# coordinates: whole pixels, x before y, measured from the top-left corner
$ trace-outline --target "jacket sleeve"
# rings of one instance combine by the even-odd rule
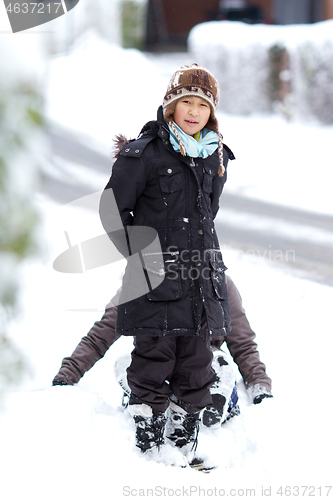
[[[225,184],[227,180],[227,169],[229,160],[234,160],[235,158],[234,154],[231,150],[227,145],[223,144],[223,162],[225,170],[223,177],[216,176],[213,182],[211,197],[211,205],[213,214],[213,218],[215,218],[219,209],[219,200],[223,190]]]
[[[70,357],[64,357],[61,367],[58,373],[53,379],[63,381],[68,385],[72,385],[78,382],[85,373],[92,368],[97,361],[103,357],[109,348],[121,335],[115,334],[117,311],[117,307],[109,307],[105,312],[101,319],[95,323],[86,336],[82,338],[80,342]]]
[[[102,194],[100,204],[100,216],[103,227],[119,251],[126,257],[131,254],[128,244],[128,237],[126,228],[132,225],[133,217],[133,213],[137,201],[146,186],[147,180],[147,171],[142,157],[135,158],[127,156],[119,156],[113,167],[111,177]]]
[[[227,176],[227,171],[225,170],[223,177],[219,177],[218,174],[213,181],[212,187],[211,200],[211,206],[213,214],[213,216],[214,220],[216,216],[219,209],[219,200],[222,193]]]
[[[259,384],[271,391],[271,379],[267,376],[265,364],[261,362],[257,345],[255,341],[255,333],[251,328],[243,307],[241,298],[238,290],[234,283],[229,276],[226,276],[228,295],[230,305],[231,323],[232,330],[226,338],[227,345],[232,356],[237,365],[245,383],[246,388],[255,384]]]

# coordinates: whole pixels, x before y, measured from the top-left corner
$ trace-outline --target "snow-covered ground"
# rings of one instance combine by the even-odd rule
[[[310,496],[318,498],[333,495],[326,487],[330,486],[332,441],[331,430],[332,413],[331,376],[332,329],[331,312],[333,289],[292,276],[278,263],[225,248],[224,257],[230,274],[239,288],[252,326],[256,332],[261,356],[273,381],[274,399],[263,401],[259,406],[250,406],[241,379],[238,375],[241,414],[215,431],[203,429],[199,437],[198,452],[207,455],[220,467],[207,475],[147,461],[136,452],[131,418],[121,407],[122,393],[113,376],[113,364],[118,355],[131,349],[132,339],[120,338],[106,355],[75,387],[51,387],[51,381],[59,368],[63,357],[69,355],[94,321],[101,316],[103,307],[120,284],[122,262],[81,275],[64,276],[52,270],[52,257],[66,242],[60,231],[76,225],[75,239],[82,239],[99,232],[98,214],[71,206],[62,207],[40,195],[36,198],[44,220],[41,235],[51,252],[24,267],[22,275],[22,312],[10,332],[29,362],[30,373],[21,387],[9,395],[0,423],[0,443],[1,499],[10,500],[25,498],[39,500],[140,497],[259,497]],[[147,57],[137,52],[106,45],[94,37],[79,43],[69,58],[56,58],[50,63],[47,107],[50,119],[83,133],[99,147],[108,148],[113,135],[119,132],[136,137],[145,121],[154,118],[171,72],[179,66],[180,59]],[[229,191],[309,210],[333,214],[330,193],[332,181],[331,127],[300,123],[287,123],[276,117],[234,117],[218,115],[226,143],[235,151],[238,160],[230,165],[227,187]],[[102,189],[107,180],[99,177],[93,189]],[[71,173],[74,179],[78,172],[72,168]]]

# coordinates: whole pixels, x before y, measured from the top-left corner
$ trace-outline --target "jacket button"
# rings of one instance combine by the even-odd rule
[[[135,153],[139,153],[140,151],[138,148],[136,151],[135,149]]]
[[[202,235],[203,234],[203,230],[199,229],[198,232],[199,235]]]
[[[167,171],[167,173],[171,174],[172,173],[172,169],[169,168]]]
[[[125,148],[125,152],[129,152],[130,150],[128,147],[126,150]]]

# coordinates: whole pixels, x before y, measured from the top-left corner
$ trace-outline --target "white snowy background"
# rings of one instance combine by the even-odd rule
[[[273,382],[273,398],[251,407],[238,373],[241,415],[214,431],[203,429],[199,436],[198,451],[220,467],[206,475],[192,470],[175,468],[147,461],[135,450],[131,418],[121,407],[122,392],[113,377],[113,364],[118,355],[132,349],[132,339],[121,338],[84,378],[74,387],[51,387],[51,382],[60,367],[62,358],[69,355],[94,322],[102,316],[103,308],[120,284],[123,263],[119,263],[80,276],[58,274],[52,268],[53,257],[67,247],[62,232],[68,229],[73,243],[102,232],[97,212],[59,205],[37,192],[36,199],[43,221],[39,239],[44,243],[42,255],[22,267],[20,315],[11,327],[11,337],[20,348],[30,367],[23,384],[8,395],[0,420],[0,495],[4,500],[33,499],[119,499],[127,496],[186,497],[250,496],[246,489],[254,488],[257,497],[264,496],[263,488],[275,498],[279,488],[308,486],[304,496],[325,497],[332,482],[331,461],[332,451],[332,402],[331,379],[332,331],[331,309],[333,289],[294,275],[280,263],[227,248],[223,252],[228,271],[239,288],[251,325],[256,332],[261,357]],[[146,120],[154,119],[171,73],[192,58],[187,54],[154,57],[105,43],[92,33],[81,38],[67,56],[55,56],[49,61],[46,93],[48,119],[81,134],[97,149],[109,152],[113,135],[120,132],[135,137]],[[332,214],[331,189],[333,177],[331,140],[333,127],[311,122],[287,122],[280,117],[252,115],[243,117],[218,114],[225,142],[235,151],[237,160],[230,164],[226,191],[308,210]],[[43,168],[50,174],[70,182],[83,181],[95,191],[102,190],[108,178],[65,161],[59,171],[47,160]],[[303,230],[276,219],[280,232]],[[308,235],[309,241],[331,237],[323,232]],[[96,309],[89,312],[72,311],[79,308]],[[219,217],[224,217],[222,196]]]

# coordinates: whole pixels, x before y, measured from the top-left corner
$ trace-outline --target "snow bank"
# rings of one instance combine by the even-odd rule
[[[333,69],[331,63],[333,55],[333,19],[310,25],[250,25],[236,22],[220,21],[199,24],[191,30],[188,40],[189,50],[197,61],[209,68],[218,79],[222,89],[220,105],[223,111],[238,114],[249,114],[255,112],[271,112],[280,101],[284,104],[283,112],[289,115],[305,117],[311,116],[325,123],[333,123]]]
[[[143,124],[150,120],[156,119],[156,112],[166,88],[167,82],[140,51],[133,49],[123,49],[119,46],[110,44],[104,41],[94,32],[89,32],[76,42],[71,53],[66,57],[61,56],[53,58],[49,67],[47,99],[48,100],[47,113],[52,119],[78,131],[82,131],[96,138],[101,142],[111,145],[114,135],[121,133],[133,137],[138,135]]]
[[[67,52],[74,41],[78,39],[82,34],[92,29],[99,33],[101,37],[108,41],[107,42],[121,45],[122,34],[121,31],[121,8],[122,0],[114,0],[110,1],[102,0],[79,1],[73,9],[52,21],[52,30],[47,36],[47,44],[52,53]]]

